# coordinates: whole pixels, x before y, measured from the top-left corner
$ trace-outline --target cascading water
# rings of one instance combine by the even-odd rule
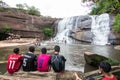
[[[76,30],[77,29],[77,25],[79,17],[75,16],[77,17],[73,17],[65,18],[58,23],[57,32],[58,30],[56,37],[55,36],[54,41],[58,42],[62,43],[60,42],[65,43],[71,43],[74,41],[69,37],[72,31],[72,30]]]
[[[58,31],[55,38],[54,37],[54,41],[61,43],[74,43],[72,42],[76,41],[69,36],[74,36],[75,33],[73,33],[77,31],[75,30],[81,30],[82,28],[87,29],[91,29],[91,31],[90,31],[93,36],[90,36],[92,40],[92,42],[90,43],[97,45],[106,45],[108,42],[108,36],[110,31],[109,22],[109,15],[107,14],[101,14],[103,15],[99,15],[87,16],[89,15],[83,16],[77,16],[66,18],[62,19],[64,20],[59,21],[57,29],[59,29],[56,31]],[[84,30],[83,34],[85,32]],[[87,36],[89,34],[88,32]],[[92,18],[92,22],[91,20]]]
[[[108,36],[110,32],[109,21],[109,15],[105,13],[106,14],[103,14],[99,16],[91,16],[92,20],[91,31],[93,35],[93,39],[92,37],[93,40],[92,43],[96,45],[106,45],[108,42]]]

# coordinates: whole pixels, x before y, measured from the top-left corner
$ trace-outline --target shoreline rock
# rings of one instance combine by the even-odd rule
[[[120,50],[120,45],[116,46],[115,45],[114,49]]]
[[[63,73],[56,73],[52,71],[48,72],[37,72],[39,71],[32,72],[28,72],[18,71],[20,72],[16,72],[12,75],[11,75],[7,73],[4,75],[0,75],[0,79],[5,80],[34,80],[32,79],[39,80],[75,80],[74,72],[78,72],[77,73],[82,80],[85,80],[83,73],[78,71],[66,71]]]

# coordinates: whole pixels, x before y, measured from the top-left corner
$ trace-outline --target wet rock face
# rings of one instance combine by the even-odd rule
[[[91,26],[92,21],[90,17],[91,16],[85,15],[87,16],[81,16],[78,20],[79,23],[76,25],[78,25],[78,29],[79,28],[82,30],[90,29],[91,28],[90,24]]]
[[[111,45],[116,45],[120,44],[120,34],[116,33],[112,31],[111,32],[109,35],[109,43],[113,44]]]
[[[78,22],[77,25],[78,29],[76,30],[72,30],[73,34],[71,34],[72,37],[79,40],[87,42],[92,42],[93,39],[92,39],[94,35],[93,34],[91,31],[91,28],[92,20],[90,16],[82,16],[78,18]],[[114,32],[113,33],[112,27],[114,23],[114,19],[111,15],[110,17],[110,34],[108,36],[108,40],[109,38],[108,43],[109,43],[113,45],[120,44],[120,35]]]

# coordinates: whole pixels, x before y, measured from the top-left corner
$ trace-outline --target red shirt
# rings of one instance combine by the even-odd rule
[[[21,55],[17,54],[11,54],[10,56],[9,54],[7,65],[7,69],[8,73],[12,74],[20,69],[21,63],[22,63],[22,59],[23,57]]]
[[[118,80],[114,75],[112,78],[105,77],[101,80]]]

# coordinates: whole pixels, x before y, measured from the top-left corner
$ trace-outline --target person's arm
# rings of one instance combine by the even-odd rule
[[[74,74],[76,78],[76,80],[83,80],[80,78],[79,77],[76,72]]]
[[[49,61],[49,72],[51,69],[51,58]]]
[[[63,56],[62,55],[62,60],[65,61],[66,61],[65,57]]]
[[[37,65],[37,56],[35,55],[34,65]]]

